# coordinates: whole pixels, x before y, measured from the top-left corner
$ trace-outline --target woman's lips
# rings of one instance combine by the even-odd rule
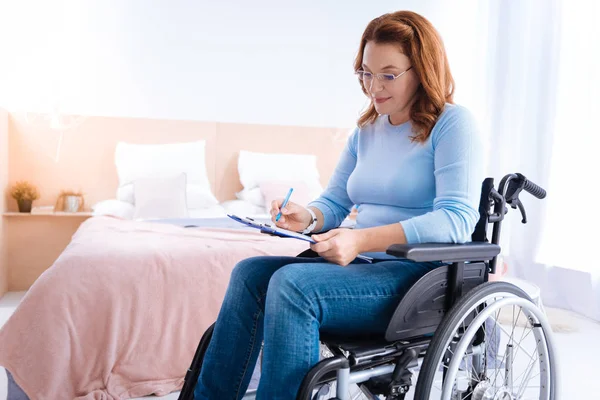
[[[391,98],[392,97],[388,97],[386,98],[374,98],[375,103],[379,104],[383,103]]]

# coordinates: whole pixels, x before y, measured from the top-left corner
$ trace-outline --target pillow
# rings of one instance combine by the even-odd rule
[[[290,188],[294,189],[290,197],[290,201],[305,206],[313,199],[310,194],[309,188],[306,182],[282,182],[273,181],[269,182],[262,182],[260,185],[260,190],[264,200],[264,206],[269,213],[272,201],[278,198],[285,198]]]
[[[319,173],[317,167],[317,157],[314,155],[290,154],[272,154],[252,152],[241,150],[238,161],[238,169],[240,181],[245,189],[252,189],[258,187],[261,182],[276,181],[282,182],[289,181],[303,181],[310,185],[311,195],[317,197],[322,192],[322,188],[319,182]]]
[[[121,218],[126,219],[132,219],[134,214],[134,206],[128,202],[126,202],[114,199],[107,200],[101,201],[92,206],[93,216],[112,216]]]
[[[226,213],[241,216],[260,216],[267,217],[268,211],[262,205],[258,206],[247,201],[243,200],[229,200],[221,203],[222,207],[225,209]]]
[[[188,184],[186,187],[186,193],[188,208],[191,209],[201,209],[210,208],[218,205],[218,201],[211,192],[210,188],[206,188],[199,185]],[[135,205],[134,184],[128,184],[117,189],[117,198],[122,201]]]
[[[117,191],[117,199],[134,204],[135,200],[133,184],[137,179],[152,177],[172,177],[181,173],[185,173],[187,177],[188,207],[193,208],[200,208],[211,207],[219,203],[211,191],[206,169],[205,150],[206,141],[202,140],[194,142],[163,144],[132,144],[120,142],[116,145],[115,160],[119,182],[119,187]]]
[[[186,197],[186,189],[187,177],[185,172],[171,177],[162,177],[142,178],[134,180],[134,195],[136,200],[135,205],[134,219],[184,218],[188,217]]]
[[[260,186],[252,189],[244,189],[241,191],[236,193],[236,196],[239,200],[244,201],[258,207],[264,207],[264,198],[261,191]]]

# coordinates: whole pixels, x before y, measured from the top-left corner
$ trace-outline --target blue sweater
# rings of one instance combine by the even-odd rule
[[[447,104],[426,143],[411,142],[411,121],[395,126],[390,123],[387,115],[379,116],[375,122],[354,131],[341,155],[339,162],[327,187],[320,197],[309,204],[322,211],[324,218],[323,231],[338,227],[348,215],[353,205],[359,205],[355,229],[401,223],[408,243],[442,242],[447,243],[463,243],[471,240],[471,235],[479,217],[478,206],[482,182],[484,178],[483,151],[478,131],[472,115],[462,106]]]

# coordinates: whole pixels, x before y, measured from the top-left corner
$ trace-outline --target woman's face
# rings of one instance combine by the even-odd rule
[[[398,124],[408,121],[410,108],[414,96],[419,85],[418,77],[413,68],[392,81],[380,80],[375,77],[363,81],[366,90],[373,103],[378,114],[389,115],[391,124]],[[399,75],[412,66],[409,58],[399,50],[397,45],[389,44],[380,44],[370,41],[366,44],[363,54],[363,70],[375,74],[381,73]]]

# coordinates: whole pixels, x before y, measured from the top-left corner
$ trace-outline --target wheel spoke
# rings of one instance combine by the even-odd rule
[[[530,359],[533,359],[533,356],[526,351],[520,344],[517,344],[523,351],[524,352],[528,355]],[[500,324],[499,326],[502,331],[508,335],[508,333]]]
[[[519,388],[518,392],[517,392],[520,397],[524,394],[526,388],[537,387],[539,388],[539,386],[524,385],[525,381],[525,378]],[[530,381],[542,375],[540,374],[542,373],[537,373],[537,374],[533,376],[528,378],[527,380]]]
[[[497,329],[498,324],[497,324],[499,316],[500,310],[496,310],[496,315],[494,319],[493,339],[493,343],[496,343]],[[487,344],[485,347],[486,351],[485,356],[486,369],[485,370],[486,377],[487,375],[487,363],[488,359],[487,348]],[[495,363],[494,368],[496,367],[497,361],[497,355],[496,353],[494,357]]]
[[[536,361],[538,361],[537,356],[536,359],[532,359],[523,372],[516,378],[514,379],[518,380],[519,378],[527,373],[531,373],[527,371],[529,371],[536,365]]]
[[[512,307],[512,326],[509,330],[497,323],[500,309],[496,314],[494,328],[499,327],[499,330],[508,337],[508,341],[507,345],[511,343],[517,347],[511,360],[510,370],[513,370],[514,361],[519,351],[520,350],[529,357],[529,362],[527,368],[512,382],[517,381],[527,373],[527,371],[531,372],[538,359],[531,354],[524,348],[523,343],[531,333],[533,329],[526,327],[524,327],[518,342],[515,343],[515,330],[517,322],[521,316],[522,309],[520,307],[515,319],[515,315],[514,304]],[[496,387],[498,377],[502,377],[501,382],[505,378],[502,376],[503,368],[500,367],[506,362],[507,351],[505,351],[499,366],[496,361],[496,370],[494,376],[494,380],[493,387]],[[525,376],[520,384],[517,394],[518,392],[520,397],[528,386],[524,386],[526,382],[540,375],[539,373],[534,376],[527,379]],[[496,336],[497,329],[494,329],[493,337]],[[486,354],[486,363],[487,361],[487,352]],[[527,329],[528,333],[524,333]],[[492,343],[497,344],[493,340]],[[511,387],[511,392],[514,392]],[[487,344],[486,346],[486,353],[487,351]],[[487,375],[487,368],[486,370],[486,377]]]
[[[520,349],[523,348],[519,345],[533,332],[532,328],[528,328],[528,332],[525,336],[525,327],[523,330],[523,333],[517,345],[518,345],[518,347],[515,352],[515,357]]]

